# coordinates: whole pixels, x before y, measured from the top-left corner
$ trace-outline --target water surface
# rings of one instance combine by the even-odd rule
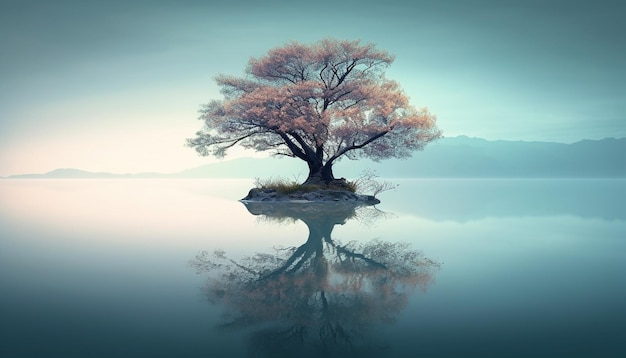
[[[293,357],[345,356],[366,357],[623,357],[626,338],[626,280],[626,180],[400,180],[398,190],[381,194],[382,203],[373,208],[301,208],[250,207],[239,202],[253,183],[249,180],[0,180],[0,357],[141,357]]]

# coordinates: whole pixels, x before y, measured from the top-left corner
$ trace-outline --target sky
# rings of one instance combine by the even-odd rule
[[[397,56],[386,76],[399,82],[415,107],[426,107],[438,117],[438,126],[446,136],[465,135],[495,140],[552,141],[570,143],[585,139],[626,138],[626,31],[626,2],[619,0],[439,0],[331,1],[145,0],[0,0],[0,176],[27,173],[43,173],[59,167],[118,173],[175,172],[215,161],[198,155],[184,144],[203,124],[197,118],[200,105],[221,97],[213,78],[218,74],[242,75],[249,58],[263,56],[270,49],[294,41],[312,43],[326,37],[371,43]],[[249,152],[234,150],[231,157],[255,155]]]

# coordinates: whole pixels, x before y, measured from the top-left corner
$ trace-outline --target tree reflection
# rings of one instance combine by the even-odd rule
[[[211,302],[225,304],[232,312],[221,328],[254,328],[247,344],[255,356],[292,356],[345,355],[371,356],[377,350],[362,351],[357,341],[371,341],[367,336],[368,328],[381,323],[392,323],[407,303],[408,297],[418,287],[424,290],[432,283],[439,264],[428,259],[405,243],[393,243],[377,240],[342,244],[331,236],[334,226],[353,218],[369,218],[382,214],[375,209],[362,207],[349,203],[272,203],[250,202],[245,204],[250,213],[272,220],[301,220],[308,226],[309,234],[305,243],[297,247],[275,249],[274,253],[259,253],[238,261],[230,259],[224,251],[202,252],[190,263],[200,272],[210,272],[206,292]]]

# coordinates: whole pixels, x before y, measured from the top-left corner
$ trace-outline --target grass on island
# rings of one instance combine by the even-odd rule
[[[370,195],[375,197],[382,192],[396,189],[398,185],[387,181],[377,181],[378,176],[374,170],[365,169],[358,178],[352,181],[344,181],[336,185],[325,185],[303,184],[295,179],[288,179],[280,177],[276,178],[267,178],[265,179],[255,178],[255,187],[258,189],[271,189],[281,194],[290,195],[288,194],[312,192],[320,190],[332,190],[349,191],[354,193]]]
[[[295,180],[291,180],[284,178],[267,178],[265,179],[255,178],[255,187],[259,189],[271,189],[281,194],[287,194],[312,192],[322,190],[339,190],[355,192],[357,188],[355,183],[347,181],[347,186],[324,185],[306,184],[299,183]]]

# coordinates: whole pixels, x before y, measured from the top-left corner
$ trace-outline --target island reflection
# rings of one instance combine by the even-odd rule
[[[405,243],[394,243],[378,240],[363,242],[354,241],[344,244],[331,237],[335,225],[342,225],[351,219],[374,220],[382,213],[372,207],[361,206],[355,203],[283,203],[244,202],[248,211],[265,219],[282,222],[288,220],[304,222],[310,231],[306,242],[297,247],[277,248],[274,253],[259,253],[238,261],[232,260],[221,250],[200,252],[190,263],[200,273],[208,273],[206,293],[211,303],[224,305],[231,314],[219,325],[221,329],[250,330],[246,343],[251,356],[262,357],[294,356],[307,357],[344,355],[379,356],[389,347],[373,338],[370,329],[381,324],[393,323],[407,303],[409,297],[418,287],[424,290],[432,283],[440,264],[425,257]]]

